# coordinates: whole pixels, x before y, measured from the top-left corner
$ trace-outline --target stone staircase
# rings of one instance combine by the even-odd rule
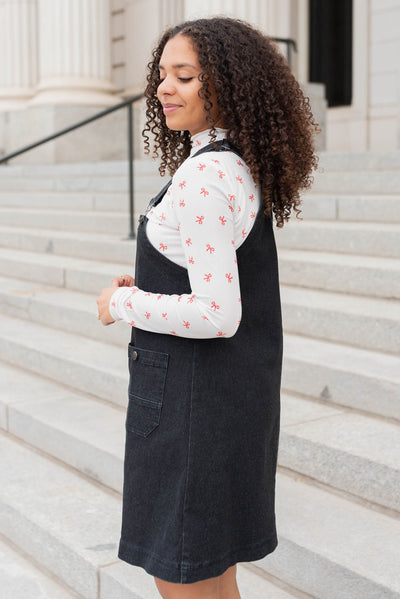
[[[139,568],[117,561],[120,519],[129,328],[123,322],[104,329],[97,320],[96,294],[116,276],[133,270],[135,242],[124,240],[128,231],[126,163],[113,163],[46,166],[9,166],[0,168],[0,575],[5,599],[156,599],[158,595],[152,578]],[[400,153],[384,154],[322,154],[313,190],[304,197],[303,222],[294,220],[277,232],[285,332],[281,430],[277,484],[278,550],[262,560],[237,568],[242,599],[399,599],[400,509],[399,419],[400,415]],[[137,217],[160,184],[152,163],[141,161],[135,164]]]

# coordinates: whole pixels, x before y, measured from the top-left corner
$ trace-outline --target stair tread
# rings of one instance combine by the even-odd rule
[[[14,543],[17,539],[24,545],[23,549],[29,553],[26,543],[35,546],[42,541],[40,554],[50,562],[49,567],[59,575],[63,567],[68,569],[68,575],[72,576],[70,565],[60,560],[61,545],[65,546],[87,564],[98,568],[116,560],[116,543],[119,534],[120,504],[118,498],[104,492],[73,472],[31,451],[1,434],[0,441],[0,501],[6,509],[2,530]],[[398,570],[397,556],[400,522],[384,514],[373,511],[316,487],[309,485],[278,472],[277,481],[277,524],[280,537],[320,555],[325,560],[332,561],[344,571],[350,570],[361,577],[395,591],[400,590],[400,576]],[[37,535],[33,538],[23,534],[26,523]],[[42,543],[44,534],[55,540],[51,548]],[[96,588],[92,579],[92,589],[84,596],[91,599]],[[274,557],[279,560],[279,546]]]
[[[384,464],[400,472],[400,464],[396,450],[400,444],[400,423],[389,422],[372,416],[358,413],[341,408],[316,403],[287,393],[282,393],[282,427],[285,433],[303,438],[319,444],[328,446],[333,449],[356,455],[366,460]]]
[[[106,492],[74,472],[30,450],[26,447],[2,434],[0,438],[0,499],[3,514],[1,528],[3,534],[27,553],[32,555],[63,580],[68,580],[69,585],[88,599],[96,599],[98,595],[98,568],[117,561],[116,554],[120,523],[120,498],[111,493]]]
[[[306,305],[309,309],[332,310],[349,314],[374,317],[378,319],[400,320],[400,305],[398,301],[384,298],[373,298],[362,296],[346,294],[322,290],[309,289],[281,284],[281,296],[283,301],[291,304]]]
[[[13,207],[0,205],[0,214],[13,213],[21,213],[31,215],[39,215],[44,217],[47,215],[62,215],[65,217],[72,217],[83,218],[88,217],[106,219],[118,217],[126,217],[128,213],[128,210],[124,211],[109,210],[95,211],[90,209],[86,210],[71,209],[65,210],[65,208],[61,211],[57,208],[28,208],[25,206],[19,206]]]
[[[327,252],[311,250],[306,250],[283,248],[279,248],[278,255],[281,259],[290,260],[301,260],[313,263],[322,263],[328,265],[336,264],[343,266],[352,266],[356,267],[361,266],[366,268],[371,267],[381,268],[393,270],[397,272],[400,271],[400,259],[396,258],[380,256],[367,256],[359,254],[347,254],[335,252]]]
[[[291,357],[300,356],[303,361],[319,364],[329,364],[348,372],[353,371],[381,378],[387,378],[400,384],[400,359],[396,356],[326,341],[309,338],[288,333],[285,337],[285,353]],[[2,325],[2,336],[12,333],[12,327],[31,327],[32,333],[40,336],[41,325],[20,320],[0,314],[0,321]],[[70,297],[80,306],[85,304],[87,312],[89,310],[88,295],[66,291],[65,296]],[[86,339],[82,339],[79,343],[82,348],[84,343],[95,347],[102,347],[99,352],[104,351],[104,344],[99,342]],[[47,329],[48,336],[63,334],[68,340],[70,335],[75,338],[79,336],[68,333]],[[109,351],[119,360],[121,349],[110,346]],[[52,294],[43,292],[49,302],[53,301]],[[21,337],[26,342],[30,342],[26,334]],[[18,335],[14,335],[14,339],[18,339]]]
[[[56,238],[80,240],[99,241],[106,243],[117,243],[124,245],[127,243],[132,243],[135,241],[125,239],[120,235],[95,232],[66,231],[42,228],[33,230],[33,229],[25,227],[17,227],[0,225],[0,233],[17,233],[42,238],[52,237]],[[10,251],[14,251],[12,248]]]
[[[18,319],[0,314],[1,337],[14,343],[19,344],[34,351],[38,349],[50,355],[65,358],[82,366],[88,365],[95,366],[100,372],[109,371],[125,377],[125,357],[126,351],[99,341],[88,339],[75,334],[53,329],[39,324]]]
[[[299,356],[303,362],[319,364],[328,364],[343,371],[359,373],[369,377],[386,378],[400,384],[400,359],[396,356],[350,346],[346,346],[336,343],[314,339],[292,334],[286,334],[284,352],[293,358]]]
[[[116,160],[114,161],[104,161],[88,162],[70,163],[22,165],[10,164],[6,166],[2,166],[2,174],[11,177],[19,177],[22,175],[41,177],[49,175],[52,176],[56,175],[71,176],[81,175],[82,173],[91,174],[96,174],[104,176],[113,176],[117,175],[128,176],[128,160]],[[159,176],[157,162],[150,158],[135,159],[134,164],[136,172],[148,175],[154,174]]]
[[[77,599],[77,595],[70,592],[40,570],[27,559],[21,555],[12,547],[0,539],[0,565],[1,595],[2,599]]]
[[[322,232],[324,229],[336,231],[342,231],[346,232],[351,231],[360,232],[370,232],[383,234],[384,233],[396,233],[400,232],[400,223],[382,223],[346,221],[334,220],[305,220],[299,221],[295,219],[291,219],[282,230],[277,232],[277,238],[284,235],[286,230],[296,227],[300,230],[315,229]]]
[[[281,536],[290,541],[313,552],[317,552],[331,562],[385,587],[400,593],[400,574],[398,566],[398,540],[400,536],[400,520],[369,509],[323,489],[304,483],[300,480],[281,474],[277,478],[277,526]]]
[[[33,264],[37,264],[47,266],[56,266],[62,268],[81,268],[104,273],[108,273],[114,269],[116,273],[126,269],[126,264],[114,263],[106,263],[93,260],[66,256],[32,252],[20,250],[11,249],[0,247],[0,258],[27,262]]]
[[[120,491],[121,487],[122,465],[117,475],[113,477],[117,464],[122,460],[123,450],[125,410],[97,400],[85,394],[0,362],[0,425],[13,434],[72,465]],[[374,464],[384,466],[398,477],[400,470],[396,448],[399,443],[399,424],[350,411],[340,407],[324,405],[283,392],[282,403],[281,435],[300,440],[318,453],[320,448],[337,459],[339,455],[348,460],[353,456],[363,463],[363,477],[367,479],[367,472]],[[113,469],[110,478],[101,478],[98,464],[111,457],[115,460],[107,466]],[[72,442],[76,444],[77,449],[71,450]],[[95,452],[101,452],[101,460]],[[29,397],[25,395],[29,387]]]

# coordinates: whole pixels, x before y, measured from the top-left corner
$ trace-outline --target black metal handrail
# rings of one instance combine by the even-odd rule
[[[297,54],[298,48],[297,50],[297,45],[295,40],[291,38],[271,37],[270,40],[276,43],[282,43],[286,44],[287,50],[286,49],[287,55],[287,60],[290,67],[292,66],[291,63],[291,52],[292,48]]]
[[[128,235],[128,239],[133,239],[135,238],[133,217],[134,219],[134,180],[133,157],[133,117],[132,104],[143,98],[143,94],[138,94],[99,112],[78,122],[19,149],[0,157],[0,164],[6,163],[11,159],[39,146],[55,139],[63,135],[101,118],[113,112],[121,109],[127,106],[128,114],[128,149],[129,171],[129,197],[130,219],[130,230]]]

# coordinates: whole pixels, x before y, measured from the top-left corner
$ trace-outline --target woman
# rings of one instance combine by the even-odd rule
[[[236,562],[259,560],[277,547],[274,506],[275,480],[279,433],[282,336],[277,260],[271,220],[281,227],[293,211],[299,213],[299,191],[310,186],[310,174],[316,163],[311,140],[316,129],[308,104],[286,63],[269,39],[243,22],[227,18],[210,18],[185,23],[168,30],[162,37],[149,64],[145,140],[149,152],[149,135],[154,135],[155,155],[161,152],[161,175],[167,170],[174,177],[150,205],[138,228],[135,280],[127,274],[114,280],[98,299],[99,317],[105,326],[121,318],[132,326],[129,360],[130,377],[125,462],[122,531],[118,557],[151,573],[163,599],[240,599],[236,581]]]

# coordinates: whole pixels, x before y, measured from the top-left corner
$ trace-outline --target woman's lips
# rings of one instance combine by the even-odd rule
[[[179,105],[167,104],[163,106],[163,111],[165,115],[167,115],[175,111],[181,107]]]

